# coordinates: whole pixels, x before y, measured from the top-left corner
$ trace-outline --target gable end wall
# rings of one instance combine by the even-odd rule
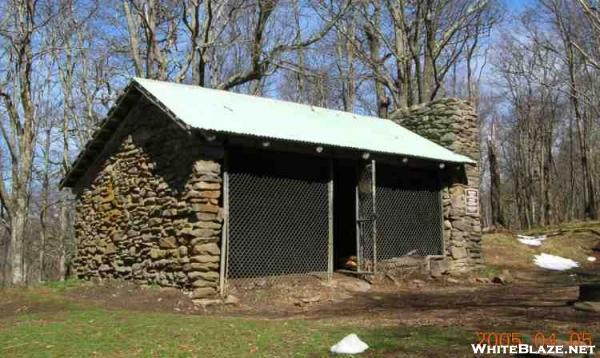
[[[220,161],[224,153],[221,146],[207,143],[201,136],[182,129],[157,108],[142,98],[132,110],[107,144],[104,151],[75,189],[78,198],[76,206],[75,231],[77,250],[73,263],[74,273],[81,278],[115,278],[132,280],[141,284],[155,284],[193,290],[193,298],[213,296],[218,292],[222,217],[221,199],[222,178]]]

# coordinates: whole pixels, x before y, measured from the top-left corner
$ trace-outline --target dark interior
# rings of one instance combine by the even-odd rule
[[[439,255],[443,253],[441,188],[438,173],[431,171],[415,169],[402,168],[386,165],[377,165],[377,172],[377,260],[384,260],[402,256],[412,252],[416,256]]]
[[[229,152],[229,264],[228,273],[230,278],[245,278],[316,272],[326,272],[328,264],[329,225],[328,218],[328,192],[329,172],[328,161],[321,158],[298,154],[240,148],[231,148]]]
[[[334,167],[334,257],[334,269],[344,269],[345,258],[356,255],[356,212],[355,191],[357,180],[357,162],[340,160],[335,162]]]

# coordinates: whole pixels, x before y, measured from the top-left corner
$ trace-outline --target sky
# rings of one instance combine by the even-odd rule
[[[534,1],[532,0],[503,0],[509,10],[514,11],[519,11],[523,9],[526,5],[530,4]]]

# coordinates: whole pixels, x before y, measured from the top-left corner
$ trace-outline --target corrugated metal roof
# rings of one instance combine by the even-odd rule
[[[355,149],[370,152],[409,156],[446,162],[463,163],[476,163],[468,157],[455,153],[420,136],[389,120],[266,98],[246,95],[200,87],[146,79],[134,78],[135,82],[156,99],[179,119],[191,127],[212,131],[284,140]]]

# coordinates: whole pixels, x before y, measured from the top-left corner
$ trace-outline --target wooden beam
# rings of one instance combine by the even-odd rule
[[[334,184],[334,174],[333,161],[331,158],[328,162],[329,175],[328,190],[328,280],[332,279],[334,267]]]
[[[222,188],[223,192],[223,217],[221,245],[220,271],[219,276],[219,287],[221,297],[226,297],[227,293],[228,260],[229,254],[229,237],[228,233],[229,221],[229,167],[227,151],[225,154],[223,160],[223,184]]]
[[[371,182],[372,188],[373,214],[373,219],[372,223],[373,227],[372,229],[373,241],[373,272],[376,273],[377,269],[377,219],[376,200],[376,161],[372,159],[371,163],[372,167],[372,175]]]

